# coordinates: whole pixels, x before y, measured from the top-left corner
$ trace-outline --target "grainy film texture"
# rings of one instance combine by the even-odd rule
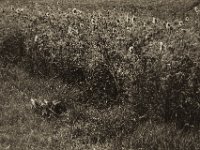
[[[195,0],[0,0],[0,150],[7,150],[191,150],[196,150],[200,149],[200,47],[200,0]]]

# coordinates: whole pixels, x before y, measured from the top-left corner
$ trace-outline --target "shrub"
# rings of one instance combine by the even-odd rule
[[[4,21],[2,26],[7,34],[0,39],[1,45],[0,50],[2,57],[18,61],[23,60],[22,63],[28,70],[32,74],[37,74],[46,77],[54,77],[58,76],[62,78],[64,82],[70,83],[85,82],[85,88],[81,99],[93,105],[106,107],[115,104],[130,104],[140,116],[147,115],[149,119],[153,119],[167,122],[176,121],[183,126],[186,124],[198,124],[199,104],[199,53],[196,51],[200,48],[199,41],[199,32],[195,27],[186,29],[186,23],[176,26],[172,29],[166,28],[166,22],[161,20],[155,23],[151,23],[152,17],[140,17],[132,19],[132,14],[128,13],[121,13],[114,11],[104,11],[84,12],[76,9],[64,11],[51,9],[44,11],[39,6],[35,6],[37,11],[31,11],[27,8],[23,9],[18,9],[6,10],[0,18]],[[11,26],[11,30],[4,27],[10,18],[16,25],[16,27]],[[168,22],[170,25],[174,22]]]

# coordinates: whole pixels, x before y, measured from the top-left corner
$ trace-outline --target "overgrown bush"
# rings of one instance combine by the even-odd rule
[[[178,126],[182,127],[188,124],[196,125],[199,123],[198,116],[200,112],[199,105],[199,87],[200,85],[199,54],[197,50],[200,48],[199,39],[199,31],[195,28],[188,28],[187,23],[180,20],[178,24],[159,20],[155,23],[155,18],[136,16],[132,14],[123,12],[108,11],[84,12],[76,9],[63,11],[56,8],[48,8],[45,12],[40,5],[36,5],[32,11],[27,8],[6,8],[1,16],[1,21],[2,30],[7,34],[2,36],[0,40],[1,45],[0,50],[2,58],[11,59],[12,62],[19,62],[32,74],[37,74],[46,77],[61,77],[65,83],[75,83],[80,82],[84,83],[85,89],[82,100],[89,102],[94,105],[99,105],[110,106],[113,104],[131,104],[136,112],[142,116],[146,114],[150,119],[169,122],[176,121]],[[11,25],[16,24],[17,30]]]

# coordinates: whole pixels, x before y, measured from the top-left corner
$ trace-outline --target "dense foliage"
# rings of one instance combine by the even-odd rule
[[[186,17],[185,20],[163,21],[157,18],[141,16],[138,14],[125,13],[113,11],[100,10],[92,12],[85,12],[75,8],[63,11],[53,6],[44,11],[41,6],[36,4],[30,7],[20,8],[15,8],[11,6],[1,10],[0,23],[1,30],[0,43],[0,55],[3,62],[8,62],[17,64],[27,70],[33,75],[39,75],[43,77],[56,78],[61,78],[65,83],[72,84],[78,84],[83,90],[83,97],[79,100],[98,107],[102,106],[107,107],[118,104],[131,104],[133,112],[148,119],[168,122],[175,121],[179,127],[187,126],[198,125],[200,112],[200,73],[199,50],[200,46],[199,42],[200,38],[199,29],[199,10],[196,10],[196,21],[193,27],[189,27],[190,23],[190,18]]]

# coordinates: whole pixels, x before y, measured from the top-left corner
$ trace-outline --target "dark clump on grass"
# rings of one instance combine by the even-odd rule
[[[75,65],[71,65],[69,66],[62,71],[60,72],[62,72],[61,75],[60,75],[64,83],[69,84],[77,84],[75,83],[80,84],[85,83],[86,77],[86,70],[85,72],[84,68],[73,66]]]
[[[108,107],[114,104],[115,104],[119,103],[117,101],[118,91],[116,83],[114,77],[111,72],[105,64],[99,64],[93,69],[91,71],[88,78],[89,85],[89,89],[86,92],[86,98],[89,98],[90,103],[91,102],[98,107],[99,106],[101,105],[105,107]]]
[[[6,63],[12,63],[16,64],[22,61],[22,60],[25,55],[25,45],[24,40],[25,42],[25,37],[22,32],[18,29],[14,29],[13,31],[9,31],[11,32],[3,39],[0,51],[0,54],[2,58],[5,62]]]

